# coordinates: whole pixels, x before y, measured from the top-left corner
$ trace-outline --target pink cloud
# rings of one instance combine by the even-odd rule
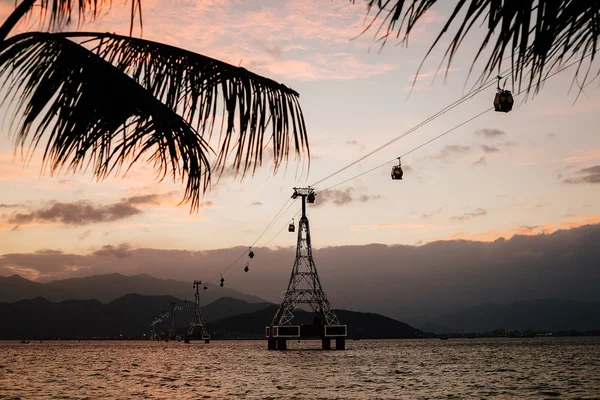
[[[286,0],[265,3],[231,0],[211,0],[173,4],[165,0],[157,0],[148,4],[144,3],[144,38],[170,43],[236,65],[242,60],[242,65],[252,71],[281,81],[296,80],[338,80],[365,78],[395,70],[397,66],[383,63],[379,57],[370,57],[365,51],[363,60],[354,55],[338,52],[344,46],[352,50],[372,39],[366,37],[351,41],[362,29],[365,9],[341,2],[313,0],[302,1]],[[94,30],[125,32],[128,28],[129,9],[115,6],[111,13],[89,28]]]
[[[348,80],[366,78],[386,73],[395,70],[395,66],[386,64],[380,65],[367,65],[360,62],[355,56],[348,54],[325,54],[321,53],[304,60],[273,60],[262,65],[262,68],[277,76],[284,76],[288,79],[308,81],[317,80]]]
[[[577,152],[580,154],[570,157],[561,160],[565,163],[569,164],[580,163],[600,159],[600,149],[594,149],[590,150],[581,150]]]

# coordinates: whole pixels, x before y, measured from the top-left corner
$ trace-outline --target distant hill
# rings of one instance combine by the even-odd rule
[[[150,332],[150,321],[163,312],[169,311],[171,301],[183,306],[183,301],[171,296],[143,296],[135,294],[130,294],[105,304],[95,300],[70,300],[54,303],[40,297],[30,300],[23,300],[12,303],[0,303],[0,320],[2,324],[0,331],[0,339],[45,338],[64,338],[118,337],[122,335],[126,337],[141,336]],[[231,298],[221,298],[201,308],[206,322],[216,319],[254,311],[270,306],[272,303],[250,303]],[[176,326],[182,331],[186,330],[192,317],[193,303],[190,302],[189,306],[176,313]],[[157,326],[158,331],[168,331],[170,324],[170,319]]]
[[[223,297],[207,305],[202,307],[202,314],[205,321],[210,322],[225,318],[242,314],[251,313],[269,307],[274,305],[268,302],[254,303],[249,303],[242,300],[236,299],[229,297]]]
[[[348,336],[352,338],[415,338],[420,336],[420,331],[404,323],[378,314],[357,312],[344,310],[334,310],[342,324],[348,325]],[[214,322],[210,329],[220,335],[242,337],[264,337],[265,327],[270,325],[278,308],[276,304],[254,312],[225,318]],[[311,324],[312,314],[301,310],[297,309],[294,324]]]
[[[149,296],[166,295],[189,300],[193,299],[193,290],[191,282],[158,279],[145,274],[130,276],[119,274],[108,274],[79,278],[74,278],[54,281],[43,284],[27,280],[18,275],[7,277],[0,277],[0,302],[11,302],[42,297],[50,301],[57,302],[72,299],[78,300],[97,299],[104,304],[128,294],[135,293]],[[209,290],[202,291],[202,298],[204,303],[210,303],[221,297],[230,297],[252,303],[260,303],[266,301],[257,297],[245,294],[226,287],[222,288],[208,283]]]
[[[183,305],[182,300],[169,296],[145,296],[130,294],[105,304],[97,300],[70,300],[54,303],[42,298],[38,298],[10,303],[0,303],[0,320],[2,324],[0,331],[0,339],[48,339],[98,338],[141,337],[150,333],[150,322],[163,311],[167,311],[172,300]],[[264,329],[271,321],[278,306],[270,303],[250,303],[231,298],[222,298],[203,307],[202,310],[210,331],[216,338],[241,337],[264,337]],[[417,337],[420,332],[406,324],[377,314],[363,313],[341,310],[335,310],[342,323],[349,325],[349,336],[364,338],[408,338]],[[186,331],[194,309],[191,305],[176,314],[176,324],[180,332]],[[310,323],[310,313],[299,310],[297,316],[297,323]],[[156,327],[158,332],[166,332],[169,328],[170,321],[165,321]]]
[[[600,329],[600,303],[587,303],[568,300],[546,299],[529,301],[521,301],[503,305],[490,303],[472,307],[434,319],[421,327],[425,332],[449,333],[487,332],[497,329],[515,330],[552,331],[550,332],[574,330],[583,331]]]

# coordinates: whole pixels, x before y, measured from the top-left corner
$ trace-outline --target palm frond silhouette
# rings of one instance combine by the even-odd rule
[[[307,135],[298,93],[282,84],[220,61],[175,47],[134,37],[92,32],[28,32],[9,37],[0,35],[0,69],[2,89],[7,93],[3,103],[11,103],[13,128],[16,133],[16,145],[32,153],[38,147],[43,147],[43,164],[51,173],[70,172],[89,168],[99,181],[114,173],[125,172],[138,161],[150,161],[161,179],[168,177],[185,183],[183,202],[189,202],[193,211],[199,207],[201,194],[209,187],[214,169],[221,173],[228,163],[243,175],[256,169],[263,162],[263,150],[270,145],[275,173],[293,152],[296,156],[309,155]],[[75,2],[66,0],[41,0],[38,4],[50,30],[58,30],[71,21]],[[82,0],[77,3],[77,19],[95,18],[102,7],[110,6],[110,0]],[[35,1],[24,0],[0,30],[9,32],[19,19],[32,10]],[[133,0],[131,4],[131,27],[141,10],[141,0]],[[220,134],[215,152],[208,142],[216,130]]]
[[[582,87],[599,74],[600,70],[592,71],[600,37],[600,2],[593,0],[457,0],[444,25],[426,54],[426,59],[444,37],[455,27],[455,33],[446,49],[444,59],[447,63],[447,71],[468,34],[482,22],[487,21],[487,33],[482,37],[480,46],[475,56],[471,69],[484,54],[487,58],[479,79],[483,80],[497,74],[508,58],[511,67],[513,83],[520,89],[538,91],[545,77],[558,65],[580,59],[574,78]],[[366,0],[368,20],[365,32],[374,29],[376,38],[384,46],[391,36],[397,38],[405,43],[417,25],[434,5],[443,3],[438,0]],[[587,67],[583,68],[583,55],[590,55]],[[489,53],[483,53],[488,48]]]

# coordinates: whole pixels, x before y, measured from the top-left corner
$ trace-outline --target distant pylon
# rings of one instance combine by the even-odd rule
[[[282,302],[272,322],[271,326],[266,329],[269,337],[269,348],[284,350],[286,346],[284,338],[297,337],[323,337],[323,349],[328,349],[331,337],[337,338],[337,344],[336,348],[341,349],[345,348],[346,325],[341,325],[322,287],[313,258],[312,251],[309,223],[306,213],[306,203],[314,203],[316,195],[313,188],[294,188],[293,200],[300,197],[302,201],[302,215],[299,222],[296,255],[295,260],[287,289],[284,293]],[[312,325],[292,325],[296,309],[302,304],[309,304],[316,317]]]
[[[156,325],[156,321],[153,321],[150,326],[151,326],[151,331],[150,340],[157,340]]]
[[[199,290],[202,284],[202,281],[193,281],[193,287],[195,290],[195,301],[193,317],[191,322],[187,334],[189,340],[196,329],[199,329],[202,335],[202,339],[207,343],[209,343],[210,337],[203,319],[201,311],[200,302],[200,295]]]
[[[167,340],[171,340],[176,339],[177,334],[176,327],[175,316],[175,312],[177,308],[176,302],[172,302],[170,303],[171,313],[170,311],[171,323],[170,328],[168,334]]]

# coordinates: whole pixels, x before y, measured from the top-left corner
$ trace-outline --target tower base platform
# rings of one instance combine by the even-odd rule
[[[335,350],[345,350],[345,342],[347,334],[347,325],[286,325],[284,326],[270,326],[266,327],[266,333],[269,350],[287,350],[287,340],[302,339],[321,339],[322,345],[322,350],[332,350],[332,341],[335,341]]]

